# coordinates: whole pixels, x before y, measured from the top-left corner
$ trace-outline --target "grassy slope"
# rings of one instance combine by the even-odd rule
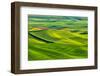
[[[29,60],[45,60],[50,59],[48,60],[53,59],[69,59],[82,58],[86,58],[87,56],[87,44],[84,44],[87,42],[86,37],[82,36],[81,36],[78,34],[73,33],[73,34],[65,29],[61,30],[47,30],[35,32],[32,32],[32,34],[36,36],[44,39],[53,41],[55,43],[46,43],[42,41],[40,41],[31,37],[29,39]],[[82,40],[85,40],[85,42],[82,42]]]
[[[66,17],[58,16],[60,17],[54,16],[29,16],[28,29],[30,33],[34,36],[36,37],[34,39],[33,37],[29,35],[28,42],[28,60],[44,60],[61,59],[72,59],[87,58],[88,54],[87,55],[87,51],[88,53],[87,48],[88,47],[87,42],[88,41],[87,38],[88,34],[80,34],[86,32],[87,32],[87,18],[83,17],[85,18],[79,17]],[[52,26],[61,27],[67,27],[61,30],[57,30],[51,29],[47,30],[37,31],[30,32],[30,30],[34,27],[45,27],[47,28]],[[48,42],[54,42],[52,43],[46,43]],[[78,32],[75,32],[76,31]]]

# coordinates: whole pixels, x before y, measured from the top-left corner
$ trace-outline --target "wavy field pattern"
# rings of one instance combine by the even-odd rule
[[[64,59],[80,59],[87,58],[88,56],[88,26],[87,28],[88,18],[86,17],[81,17],[65,16],[50,16],[34,15],[29,15],[28,18],[28,58],[29,62],[31,60],[47,60]]]

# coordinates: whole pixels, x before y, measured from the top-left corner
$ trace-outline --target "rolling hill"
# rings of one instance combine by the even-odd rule
[[[47,60],[64,59],[83,59],[88,57],[88,33],[87,28],[88,30],[87,24],[87,20],[89,20],[85,17],[77,17],[67,16],[69,17],[61,16],[44,16],[38,15],[40,16],[36,15],[37,16],[33,15],[29,15],[28,22],[29,20],[28,25],[28,59],[29,61],[34,60]]]
[[[34,32],[31,31],[30,33],[34,36],[36,36],[36,38],[33,38],[29,33],[30,38],[29,39],[29,60],[40,60],[55,59],[71,59],[75,58],[73,59],[80,58],[86,58],[87,56],[87,39],[85,35],[85,38],[83,34],[82,36],[78,33],[72,33],[68,31],[66,30],[68,29],[63,29],[61,30],[45,30]],[[36,54],[40,54],[41,55],[36,55]]]

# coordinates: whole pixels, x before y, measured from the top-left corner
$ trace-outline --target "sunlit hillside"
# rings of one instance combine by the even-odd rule
[[[28,60],[44,60],[67,59],[80,59],[87,58],[88,56],[88,32],[87,28],[88,30],[87,24],[88,20],[87,17],[80,17],[64,16],[50,16],[34,15],[29,15],[28,18]]]

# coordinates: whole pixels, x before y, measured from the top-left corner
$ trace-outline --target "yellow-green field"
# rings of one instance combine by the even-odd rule
[[[28,58],[29,62],[31,60],[47,60],[64,59],[80,59],[87,58],[88,56],[88,32],[87,27],[88,29],[87,25],[88,21],[87,17],[81,17],[65,16],[50,16],[34,15],[29,15],[28,18]]]

